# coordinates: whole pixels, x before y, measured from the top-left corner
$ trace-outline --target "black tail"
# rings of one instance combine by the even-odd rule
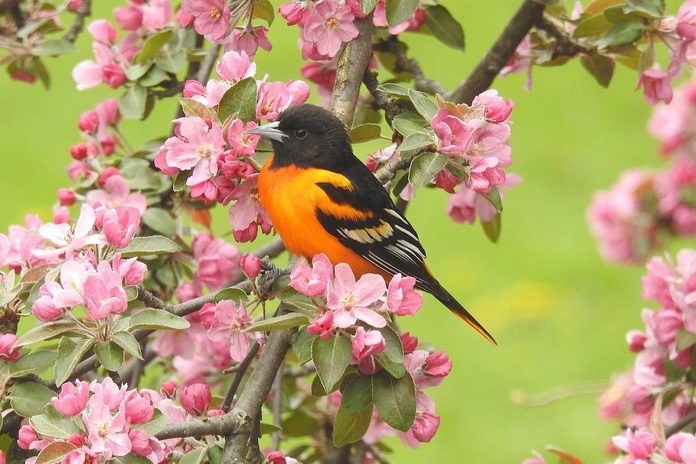
[[[429,282],[425,283],[421,282],[417,282],[417,287],[430,293],[436,298],[445,306],[456,315],[463,320],[486,339],[497,346],[497,343],[493,337],[451,294],[435,279],[431,278]]]

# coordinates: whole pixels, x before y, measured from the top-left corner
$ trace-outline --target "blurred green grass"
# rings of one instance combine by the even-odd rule
[[[430,390],[442,419],[440,430],[432,443],[412,451],[391,440],[396,452],[393,463],[439,462],[515,463],[528,456],[531,450],[552,443],[593,463],[609,460],[601,450],[616,427],[598,420],[595,395],[578,396],[536,409],[515,405],[510,398],[512,391],[537,393],[559,386],[609,378],[612,372],[627,368],[632,361],[623,341],[626,330],[639,326],[641,269],[608,265],[599,258],[585,221],[585,211],[594,191],[611,185],[621,170],[634,166],[659,166],[654,143],[644,129],[651,110],[635,90],[636,75],[619,67],[609,89],[603,89],[575,62],[560,68],[535,68],[533,91],[525,92],[523,75],[496,80],[494,87],[515,102],[512,139],[514,167],[524,181],[506,194],[502,236],[499,244],[488,243],[478,225],[454,224],[445,214],[446,197],[440,191],[419,191],[409,214],[429,253],[429,265],[438,277],[497,337],[499,348],[487,344],[430,298],[417,317],[404,321],[402,326],[453,357],[454,370],[441,387]],[[80,53],[47,62],[54,81],[50,90],[11,81],[0,72],[0,231],[21,220],[26,213],[37,213],[47,221],[57,188],[69,185],[64,166],[69,162],[68,147],[80,139],[76,124],[79,114],[113,93],[104,88],[77,93],[69,73],[74,64],[91,55],[88,37],[79,39]],[[480,59],[520,3],[512,0],[481,3],[441,0],[463,24],[468,38],[466,54],[441,47],[430,37],[406,35],[412,57],[417,57],[427,74],[452,89]],[[298,79],[299,55],[296,45],[297,29],[285,27],[279,19],[271,31],[274,53],[257,55],[258,75],[269,73],[272,80]],[[147,121],[124,123],[124,131],[136,145],[168,132],[176,103],[166,101]],[[119,1],[98,2],[95,17],[104,17]],[[216,214],[217,230],[227,230],[223,210]]]

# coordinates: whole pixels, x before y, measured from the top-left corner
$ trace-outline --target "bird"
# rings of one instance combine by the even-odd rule
[[[490,342],[497,344],[492,335],[435,278],[425,263],[426,253],[413,226],[395,205],[385,188],[361,160],[354,155],[347,130],[341,120],[324,108],[309,103],[289,107],[281,113],[276,121],[252,128],[249,132],[270,139],[274,152],[261,167],[258,177],[258,196],[261,205],[268,214],[287,250],[310,261],[315,254],[324,253],[334,265],[341,262],[347,263],[357,277],[370,272],[379,274],[388,281],[396,274],[415,278],[415,288],[428,292]]]

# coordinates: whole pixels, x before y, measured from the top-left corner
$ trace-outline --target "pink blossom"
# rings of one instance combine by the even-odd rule
[[[111,265],[105,261],[101,261],[97,267],[97,273],[88,277],[85,282],[84,287],[84,298],[87,310],[85,318],[89,320],[96,320],[103,319],[112,314],[120,314],[126,310],[128,301],[127,296],[123,288],[121,276],[116,271],[112,270]]]
[[[250,253],[246,253],[241,256],[240,265],[242,270],[245,275],[250,278],[255,278],[261,272],[262,266],[262,262],[258,257]]]
[[[650,457],[655,450],[656,440],[654,436],[645,428],[641,428],[637,430],[627,429],[623,435],[614,436],[612,439],[613,444],[622,451],[628,454],[629,457],[637,459],[646,459]]]
[[[121,27],[125,30],[135,30],[142,27],[143,18],[142,5],[132,4],[126,7],[118,7],[114,9],[114,17]]]
[[[16,341],[18,337],[13,333],[7,333],[3,334],[0,334],[0,360],[10,362],[14,361],[19,358],[19,348],[13,348],[13,345]]]
[[[223,151],[225,143],[220,126],[213,123],[209,124],[203,119],[196,117],[184,117],[176,120],[175,136],[166,140],[164,144],[166,166],[183,170],[193,170],[192,175],[188,178],[186,183],[190,187],[198,185],[214,177],[218,171],[218,159]]]
[[[235,246],[211,235],[207,233],[199,233],[195,237],[192,245],[193,255],[198,264],[198,268],[195,273],[195,280],[204,284],[211,290],[218,290],[222,288],[235,278],[239,264],[239,252]]]
[[[440,141],[438,148],[441,153],[462,154],[463,155],[475,129],[467,125],[462,119],[451,114],[444,108],[440,108],[431,122],[430,125]]]
[[[20,449],[27,450],[31,450],[30,445],[34,442],[38,440],[36,432],[30,425],[22,425],[18,433],[18,437],[17,444]]]
[[[228,191],[224,198],[220,199],[223,205],[235,199],[229,210],[228,216],[232,227],[235,240],[242,242],[253,241],[256,237],[259,228],[266,234],[270,232],[272,225],[266,213],[261,206],[258,200],[258,186],[257,184],[258,174],[254,174],[247,177]]]
[[[146,30],[153,31],[164,28],[170,23],[172,16],[172,5],[170,0],[150,0],[150,1],[141,5],[142,17],[142,25]]]
[[[231,50],[224,53],[217,65],[216,70],[222,79],[231,83],[235,83],[245,78],[254,76],[256,72],[256,63],[252,62],[248,54],[243,50],[239,52]]]
[[[232,86],[227,82],[213,79],[209,79],[204,88],[201,83],[196,80],[187,80],[184,86],[183,93],[184,97],[191,99],[201,104],[207,108],[212,108],[217,106],[226,92]]]
[[[151,420],[154,413],[154,409],[151,401],[149,397],[133,390],[126,394],[124,401],[125,416],[130,424],[142,424]]]
[[[295,1],[291,1],[283,4],[279,8],[279,12],[286,21],[288,25],[304,24],[311,13],[310,9]]]
[[[230,12],[226,0],[184,0],[182,3],[182,9],[184,13],[194,17],[194,27],[196,32],[214,42],[221,43],[221,40],[226,36],[230,21]]]
[[[448,355],[442,351],[437,351],[432,353],[427,357],[423,366],[423,372],[427,375],[437,377],[444,377],[448,375],[452,368],[452,362]]]
[[[245,358],[248,352],[251,341],[259,339],[255,332],[246,332],[243,330],[251,325],[251,319],[247,311],[242,303],[238,304],[231,300],[222,300],[214,306],[214,316],[209,324],[204,323],[208,329],[208,336],[213,341],[225,341],[229,349],[229,354],[233,362],[240,362]]]
[[[148,435],[147,433],[140,429],[131,429],[128,433],[128,438],[131,443],[131,450],[134,454],[148,458],[151,462],[156,463],[163,462],[167,454],[164,444],[155,438]]]
[[[480,94],[474,98],[472,105],[481,105],[485,106],[485,115],[487,120],[496,123],[501,123],[507,120],[513,109],[513,102],[510,100],[506,100],[499,96],[497,90],[489,89]]]
[[[416,283],[415,278],[409,276],[403,277],[399,274],[395,274],[390,281],[388,287],[387,306],[390,311],[400,315],[413,315],[422,307],[423,301],[423,296],[418,292],[413,289]]]
[[[95,208],[99,206],[103,206],[107,208],[115,208],[121,206],[135,208],[141,217],[147,207],[147,201],[144,195],[135,192],[131,193],[127,182],[120,174],[110,171],[108,176],[105,176],[102,180],[104,188],[91,190],[86,194],[86,201]]]
[[[236,117],[230,124],[227,130],[227,141],[229,142],[231,150],[231,154],[237,156],[250,156],[254,154],[258,143],[260,139],[260,136],[247,132],[257,125],[253,122],[246,122]]]
[[[114,209],[109,209],[104,213],[101,227],[107,242],[117,248],[124,248],[129,244],[139,229],[141,220],[139,211],[135,208],[124,206],[119,206]]]
[[[693,0],[688,0],[682,4],[679,9],[676,18],[677,22],[676,31],[682,37],[689,40],[696,40],[696,2]]]
[[[355,334],[351,337],[352,347],[353,362],[358,365],[359,371],[366,374],[372,374],[377,370],[373,356],[377,354],[383,353],[386,347],[386,341],[381,333],[376,330],[366,330],[360,325],[356,330]]]
[[[89,441],[91,445],[90,452],[100,454],[106,459],[110,459],[114,456],[124,456],[131,451],[132,445],[127,433],[128,424],[125,415],[124,410],[120,409],[112,416],[110,409],[106,404],[96,401],[91,401],[89,409],[82,414],[82,419],[85,425]]]
[[[199,415],[209,407],[211,399],[211,391],[209,385],[202,383],[194,383],[183,388],[179,396],[182,407],[190,414],[195,416]]]
[[[88,246],[102,244],[104,243],[104,236],[93,233],[96,217],[94,209],[89,204],[83,204],[80,210],[80,214],[74,227],[67,224],[56,224],[48,223],[41,226],[38,231],[40,236],[56,246],[55,248],[38,249],[34,249],[33,252],[37,257],[64,256],[68,259],[73,258],[79,251]]]
[[[240,52],[244,52],[250,57],[254,57],[259,47],[268,52],[272,49],[272,45],[267,37],[268,29],[263,26],[255,26],[251,27],[234,28],[225,45],[225,50],[228,51],[232,50]]]
[[[172,398],[177,394],[178,386],[176,382],[170,380],[162,383],[160,390],[161,395],[166,398]]]
[[[313,335],[318,335],[321,339],[326,339],[333,335],[335,330],[334,321],[334,313],[330,311],[326,311],[316,316],[312,322],[307,327],[307,332]]]
[[[347,328],[360,320],[376,328],[380,328],[386,326],[386,320],[374,308],[381,310],[384,306],[382,299],[386,291],[386,286],[382,277],[375,274],[363,274],[356,283],[355,277],[349,265],[340,262],[335,268],[335,277],[329,284],[327,288],[327,307],[335,312],[334,317],[334,324],[340,328]]]
[[[435,412],[435,403],[430,397],[421,391],[416,391],[416,417],[409,431],[405,433],[402,437],[406,443],[413,447],[418,446],[419,443],[427,443],[435,436],[440,424],[440,417]]]
[[[121,277],[125,286],[132,286],[139,285],[144,279],[147,272],[147,266],[143,263],[136,259],[138,258],[122,259],[120,254],[116,253],[113,258],[112,263],[113,268]]]
[[[88,25],[87,29],[94,39],[97,42],[109,45],[115,43],[117,36],[117,31],[111,24],[101,18],[92,22]]]
[[[62,316],[66,308],[70,308],[83,303],[83,290],[85,281],[89,276],[94,274],[94,269],[92,265],[84,261],[69,260],[62,264],[60,270],[60,282],[50,280],[46,280],[39,290],[39,297],[34,303],[32,307],[33,314],[41,321],[47,321],[54,320]]]
[[[649,103],[654,105],[660,101],[668,104],[672,99],[673,93],[668,74],[663,70],[649,68],[643,71],[638,82],[637,88],[643,87],[645,100]]]
[[[419,343],[419,341],[417,337],[410,334],[410,332],[403,332],[400,336],[404,354],[410,354],[416,350]]]
[[[51,399],[52,406],[61,414],[68,416],[75,416],[81,413],[85,408],[87,404],[89,396],[89,383],[81,381],[76,381],[73,383],[65,383],[61,385],[61,389],[58,396]]]
[[[336,77],[336,63],[333,61],[313,62],[304,63],[301,68],[301,73],[304,78],[316,84],[317,86],[317,92],[324,102],[328,102],[331,96]]]
[[[290,275],[290,286],[302,294],[312,297],[318,296],[324,294],[329,282],[333,276],[333,267],[327,256],[324,253],[313,256],[312,261],[311,267],[303,263],[299,263],[294,266]]]
[[[107,406],[110,411],[114,411],[120,407],[126,393],[126,386],[119,387],[110,377],[105,377],[101,382],[95,381],[90,382],[90,390],[93,394],[89,401],[88,400],[89,405],[98,404],[103,404]]]
[[[309,87],[304,81],[296,80],[287,83],[281,82],[267,82],[263,81],[259,83],[256,114],[256,119],[276,120],[281,112],[288,108],[305,102],[309,97],[310,92]]]
[[[399,34],[407,30],[416,31],[420,29],[425,23],[427,19],[427,14],[423,8],[417,8],[409,19],[399,24],[393,26],[389,26],[386,16],[386,3],[383,1],[379,1],[375,7],[373,21],[375,26],[388,28],[388,32],[393,35]]]
[[[266,459],[269,464],[298,464],[298,461],[292,457],[286,456],[280,451],[271,451],[266,455]]]
[[[353,22],[355,17],[350,9],[345,5],[340,3],[336,0],[325,0],[316,5],[306,22],[303,29],[303,39],[314,44],[319,54],[330,58],[335,56],[344,42],[348,42],[354,39],[358,34],[358,30]]]

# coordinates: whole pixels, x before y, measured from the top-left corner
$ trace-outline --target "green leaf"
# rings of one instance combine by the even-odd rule
[[[447,163],[447,156],[440,153],[427,152],[419,155],[412,160],[409,170],[409,181],[414,187],[418,188],[427,186],[437,173],[443,169]],[[408,137],[412,137],[414,134]]]
[[[396,26],[408,20],[412,16],[419,4],[419,0],[386,0],[386,16],[389,26]]]
[[[176,230],[176,224],[170,213],[162,208],[150,207],[145,212],[142,217],[142,222],[151,229],[167,237],[170,237],[174,235]]]
[[[185,50],[179,50],[169,53],[161,53],[155,58],[154,63],[165,71],[172,73],[177,73],[181,69],[182,69],[187,62],[187,54]]]
[[[405,98],[409,98],[409,92],[411,89],[397,84],[391,83],[386,83],[377,86],[377,90],[383,93],[394,96]]]
[[[388,325],[378,330],[379,330],[385,340],[385,348],[384,353],[388,359],[394,362],[403,364],[403,348],[400,336],[398,334],[393,328]]]
[[[131,427],[142,430],[149,435],[155,435],[165,428],[168,422],[168,418],[162,414],[159,410],[155,409],[155,411],[151,420],[143,424],[132,425]]]
[[[46,408],[46,413],[34,416],[30,418],[30,424],[39,434],[53,438],[64,439],[68,438],[76,433],[80,433],[80,429],[74,419],[59,414],[51,406]]]
[[[434,117],[438,110],[437,106],[425,93],[411,89],[409,89],[408,93],[409,97],[418,113],[425,118],[426,121],[431,121]]]
[[[157,85],[165,81],[168,77],[167,73],[158,66],[151,66],[148,72],[138,79],[138,83],[144,87],[152,87]]]
[[[581,62],[583,66],[595,79],[602,87],[608,87],[613,76],[614,68],[614,61],[606,56],[600,55],[583,55],[581,58]]]
[[[432,135],[426,132],[413,132],[405,137],[399,147],[399,149],[402,153],[407,152],[415,151],[434,145],[435,141]]]
[[[215,296],[214,300],[216,303],[225,300],[231,300],[237,302],[237,303],[246,301],[248,299],[248,295],[241,289],[235,288],[230,287],[219,291]]]
[[[577,38],[589,37],[602,35],[612,27],[612,23],[602,14],[598,14],[598,15],[591,17],[580,22],[574,31],[573,36]]]
[[[131,317],[129,330],[132,331],[138,329],[169,329],[180,330],[189,328],[190,324],[186,319],[175,315],[164,310],[156,309],[145,309],[132,316]]]
[[[255,78],[249,77],[238,82],[225,92],[219,104],[218,114],[220,121],[225,121],[228,117],[239,118],[246,122],[255,119],[256,111],[257,85]]]
[[[298,332],[293,343],[293,350],[296,354],[298,358],[299,364],[304,364],[309,361],[312,357],[312,345],[314,340],[316,336],[309,333],[306,329],[303,329],[298,331]]]
[[[118,457],[114,457],[108,462],[111,464],[151,464],[151,461],[143,456],[139,456],[133,453],[126,454],[128,455]]]
[[[360,5],[363,12],[363,13],[368,14],[372,11],[373,11],[379,0],[360,0]]]
[[[72,43],[62,39],[56,40],[47,40],[32,49],[32,54],[36,56],[53,56],[75,52],[78,48]]]
[[[153,235],[155,236],[135,237],[128,246],[120,250],[121,256],[125,258],[176,253],[182,250],[180,246],[168,238],[160,235]]]
[[[206,107],[202,104],[194,100],[186,98],[181,98],[179,102],[186,117],[198,117],[204,119],[215,119],[217,116],[214,110]]]
[[[128,353],[138,359],[143,360],[140,343],[137,340],[134,335],[129,332],[125,331],[119,331],[111,334],[110,340],[115,343]]]
[[[379,124],[371,123],[365,123],[352,128],[350,132],[350,139],[353,144],[366,142],[377,139],[381,138],[381,127]]]
[[[21,356],[9,366],[11,377],[17,378],[31,374],[40,374],[51,367],[56,360],[56,352],[52,350],[37,350]]]
[[[491,191],[481,195],[492,204],[495,208],[497,213],[502,213],[503,209],[502,198],[498,189],[494,187]]]
[[[334,335],[326,339],[316,338],[312,344],[312,355],[316,368],[318,374],[325,391],[331,391],[336,384],[340,379],[348,366],[352,358],[352,345],[350,340],[346,337],[338,335]]]
[[[371,405],[357,412],[351,412],[341,407],[338,410],[334,421],[333,440],[335,446],[340,447],[356,442],[363,437],[369,427],[372,416],[372,407]]]
[[[49,403],[52,397],[57,396],[55,392],[43,385],[35,382],[24,382],[20,383],[15,383],[10,394],[10,403],[13,409],[20,415],[24,417],[29,417],[41,414],[45,405]]]
[[[623,12],[627,14],[636,13],[642,16],[653,19],[660,18],[664,15],[665,8],[665,4],[664,0],[626,0],[626,4],[623,8]]]
[[[126,73],[126,77],[132,81],[136,81],[143,76],[148,72],[152,65],[150,62],[146,64],[134,64],[127,69]]]
[[[372,404],[373,400],[372,393],[372,383],[371,376],[363,375],[361,374],[350,379],[345,387],[342,391],[341,403],[340,406],[350,412],[358,412]]]
[[[498,212],[492,220],[484,222],[485,221],[481,221],[482,226],[485,234],[493,243],[497,243],[501,232],[501,216]]]
[[[171,39],[173,35],[173,31],[170,28],[150,36],[144,43],[140,52],[136,56],[134,61],[137,63],[142,64],[152,60]]]
[[[643,36],[647,26],[640,22],[630,21],[617,22],[612,26],[598,43],[598,44],[606,46],[619,46],[631,44]]]
[[[201,464],[206,456],[207,448],[199,448],[182,455],[179,461],[179,464]]]
[[[138,84],[135,84],[126,91],[121,97],[119,103],[119,111],[124,118],[138,120],[144,116],[147,96],[147,92],[146,88]]]
[[[260,19],[267,22],[268,26],[272,25],[275,18],[275,9],[269,0],[256,0],[253,6],[253,19]]]
[[[696,344],[696,334],[688,331],[682,328],[677,330],[676,337],[676,347],[678,351],[684,350]]]
[[[261,320],[254,323],[245,329],[245,332],[250,332],[269,331],[287,329],[307,325],[311,320],[310,318],[303,314],[294,313],[282,314],[282,315]]]
[[[375,355],[375,359],[379,365],[383,367],[391,376],[395,378],[399,378],[403,377],[406,373],[406,369],[403,363],[403,361],[399,362],[395,362],[390,359],[383,353]]]
[[[71,320],[58,320],[53,322],[42,323],[28,331],[17,340],[14,345],[16,347],[22,347],[39,341],[46,340],[74,330],[78,327],[75,322]]]
[[[59,344],[57,355],[55,362],[55,385],[59,386],[67,380],[74,370],[76,366],[86,353],[91,349],[95,342],[95,339],[80,339],[76,342],[67,336],[63,336]]]
[[[62,442],[60,441],[51,443],[44,447],[38,455],[35,464],[59,464],[67,454],[77,449],[74,445],[68,442]]]
[[[404,136],[407,136],[413,133],[423,133],[427,132],[428,122],[423,119],[420,115],[412,111],[407,111],[396,116],[392,121],[392,128]]]
[[[449,47],[463,51],[465,48],[465,39],[463,29],[461,25],[451,14],[448,9],[440,5],[435,5],[426,9],[427,16],[426,25],[436,38],[441,42]]]
[[[398,430],[405,431],[409,430],[415,418],[416,410],[416,397],[415,386],[410,374],[404,376],[399,379],[395,379],[385,371],[380,371],[372,377],[373,397],[377,410],[386,423]]]
[[[124,350],[118,345],[110,341],[106,341],[95,344],[95,353],[100,362],[108,372],[116,372],[122,365],[124,361]]]

